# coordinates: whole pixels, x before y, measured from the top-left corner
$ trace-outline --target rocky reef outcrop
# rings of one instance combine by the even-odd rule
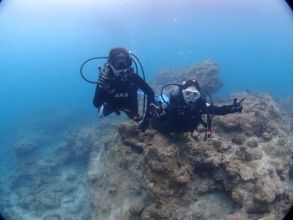
[[[32,140],[23,138],[23,139],[18,140],[14,143],[13,148],[15,152],[16,155],[21,158],[22,157],[28,157],[33,156],[36,152],[37,148],[37,144],[34,142]]]
[[[222,219],[226,220],[253,219],[281,219],[291,206],[293,200],[292,193],[292,132],[290,114],[284,107],[285,101],[278,103],[268,94],[240,92],[231,97],[245,98],[243,112],[224,116],[215,116],[213,122],[213,138],[207,142],[203,140],[204,136],[200,126],[198,131],[176,135],[163,135],[150,128],[144,133],[139,131],[136,124],[114,116],[116,120],[107,118],[94,125],[67,132],[64,138],[52,153],[44,156],[37,152],[41,144],[26,140],[16,141],[14,150],[19,161],[18,168],[11,177],[0,181],[0,206],[6,219],[20,220],[27,219],[121,219],[129,219]]]
[[[97,219],[94,215],[94,211],[88,199],[88,184],[87,179],[89,159],[90,153],[95,149],[102,149],[101,144],[106,136],[114,129],[114,120],[107,119],[98,124],[89,126],[76,130],[68,131],[58,145],[51,154],[44,155],[36,151],[37,144],[29,140],[25,139],[18,140],[14,145],[14,149],[18,159],[18,166],[14,173],[4,180],[0,182],[0,207],[5,219],[11,220],[42,219],[48,220],[75,219],[88,219],[86,220]]]
[[[10,176],[0,180],[0,207],[5,218],[14,220],[33,219],[57,220],[61,219],[114,220],[155,220],[166,219],[170,220],[195,219],[209,220],[213,219],[234,220],[270,220],[281,219],[289,209],[293,202],[292,175],[293,171],[292,144],[292,99],[277,102],[269,94],[242,92],[233,94],[226,103],[231,103],[233,97],[246,98],[243,104],[243,112],[224,116],[215,116],[213,120],[213,137],[206,141],[200,125],[199,130],[189,133],[175,135],[164,135],[150,128],[144,133],[139,131],[135,122],[124,121],[125,117],[110,116],[92,125],[66,132],[62,129],[62,139],[53,143],[58,143],[49,155],[41,154],[43,136],[34,140],[31,136],[21,135],[13,146],[18,164],[17,168]],[[218,66],[212,59],[188,68],[162,70],[157,76],[152,85],[158,95],[162,86],[170,82],[180,82],[184,79],[196,78],[203,89],[211,93],[216,92],[222,85],[218,72]],[[48,127],[53,130],[56,126]],[[215,102],[220,105],[224,103]]]
[[[163,69],[157,73],[154,79],[151,83],[151,87],[154,89],[156,94],[160,94],[161,88],[168,83],[182,83],[183,80],[195,79],[199,82],[200,86],[211,94],[217,92],[223,85],[219,75],[219,67],[217,63],[213,60],[207,60],[200,63],[195,64],[189,67],[183,68],[169,68]]]
[[[228,219],[281,219],[291,206],[292,202],[292,132],[284,129],[279,107],[272,97],[266,94],[239,93],[237,97],[246,97],[242,114],[237,113],[231,115],[214,117],[214,135],[210,141],[203,141],[204,133],[198,132],[167,136],[150,129],[144,133],[140,133],[134,123],[122,123],[109,139],[104,142],[103,149],[95,149],[91,152],[88,179],[90,200],[99,219]]]

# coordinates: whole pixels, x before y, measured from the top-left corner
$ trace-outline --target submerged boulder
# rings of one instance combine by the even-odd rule
[[[17,156],[21,158],[31,156],[35,154],[37,149],[37,144],[31,140],[29,139],[24,138],[24,139],[17,140],[13,146],[13,148]]]
[[[198,81],[200,86],[208,92],[213,93],[217,92],[223,85],[219,75],[219,66],[215,61],[211,60],[207,60],[200,63],[195,64],[189,67],[183,68],[168,68],[164,69],[157,73],[154,79],[151,83],[151,87],[154,89],[156,94],[160,94],[161,88],[168,83],[182,83],[183,80],[194,79]]]

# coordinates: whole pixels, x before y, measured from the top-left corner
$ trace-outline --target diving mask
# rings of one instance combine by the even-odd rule
[[[116,77],[125,77],[127,75],[130,68],[128,67],[123,69],[119,69],[115,68],[112,64],[109,64],[113,72]]]
[[[111,62],[112,66],[116,69],[120,69],[120,70],[124,69],[129,68],[129,65],[126,59],[122,58],[124,59],[116,59]]]
[[[110,63],[109,64],[115,76],[120,77],[124,77],[126,76],[128,71],[130,68],[130,67],[126,59],[116,59],[114,60]]]
[[[189,104],[194,103],[199,99],[201,95],[200,91],[199,91],[194,87],[189,87],[185,89],[183,89],[182,94],[183,92],[183,97],[186,103]]]

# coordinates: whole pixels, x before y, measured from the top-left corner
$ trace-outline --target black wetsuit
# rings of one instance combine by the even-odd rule
[[[129,118],[133,119],[139,116],[138,111],[138,104],[137,93],[138,89],[142,90],[147,96],[147,112],[149,112],[148,108],[151,102],[154,102],[154,92],[149,86],[138,74],[134,73],[133,69],[131,68],[128,73],[127,77],[123,80],[117,77],[114,77],[113,73],[109,69],[107,83],[109,84],[109,88],[103,89],[97,84],[95,95],[93,101],[94,106],[99,109],[104,104],[103,115],[106,116],[114,112],[119,113],[119,111],[123,111],[127,114]]]
[[[200,123],[207,120],[202,121],[202,115],[207,115],[208,112],[210,116],[211,115],[224,115],[236,112],[233,107],[233,105],[213,106],[207,104],[204,96],[202,95],[192,107],[187,105],[184,100],[182,95],[180,95],[180,90],[176,90],[171,93],[169,102],[170,104],[164,110],[165,114],[159,117],[152,116],[151,122],[151,126],[155,129],[163,133],[179,133],[184,132],[193,131],[197,128]]]

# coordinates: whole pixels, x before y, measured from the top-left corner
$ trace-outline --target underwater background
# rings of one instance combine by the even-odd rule
[[[138,56],[144,67],[147,80],[152,80],[159,70],[169,67],[186,67],[208,59],[214,59],[220,66],[220,76],[225,86],[213,96],[225,97],[232,92],[242,90],[268,93],[277,99],[292,98],[292,50],[293,46],[292,23],[292,12],[284,0],[222,0],[218,1],[192,0],[167,0],[163,1],[141,0],[127,0],[113,1],[107,0],[61,1],[55,0],[45,1],[29,0],[25,1],[3,0],[0,4],[0,101],[1,105],[0,112],[0,171],[3,183],[18,163],[11,146],[20,138],[37,139],[44,142],[43,155],[52,151],[66,130],[78,128],[89,123],[99,123],[96,110],[92,104],[95,86],[82,80],[79,72],[81,63],[90,57],[107,56],[111,48],[120,46],[128,49]],[[102,65],[102,62],[95,62],[87,66],[86,76],[94,81],[98,76],[97,65]]]

